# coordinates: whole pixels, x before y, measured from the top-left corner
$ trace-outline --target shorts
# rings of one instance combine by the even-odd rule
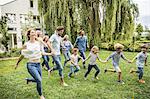
[[[115,71],[117,72],[121,72],[121,70],[119,66],[114,66]]]

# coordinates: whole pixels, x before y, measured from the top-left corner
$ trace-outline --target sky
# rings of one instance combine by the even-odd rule
[[[139,11],[140,15],[138,19],[138,23],[142,23],[143,26],[148,26],[150,29],[150,0],[132,0],[133,2],[138,4]],[[2,5],[8,2],[12,1],[14,0],[0,0],[0,5]]]
[[[150,28],[150,0],[133,0],[133,2],[138,4],[139,11],[140,15],[138,19],[138,23],[142,23],[143,26],[146,26]]]

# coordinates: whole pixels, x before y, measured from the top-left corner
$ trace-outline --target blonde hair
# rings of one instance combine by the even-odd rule
[[[143,44],[142,43],[141,48],[148,48],[148,45],[147,44]]]
[[[63,41],[65,39],[69,39],[69,37],[70,36],[66,35],[63,37]]]
[[[124,46],[122,44],[118,43],[117,42],[114,46],[115,51],[117,49],[124,49]]]
[[[92,52],[97,53],[99,52],[99,48],[97,46],[93,46],[91,50]]]

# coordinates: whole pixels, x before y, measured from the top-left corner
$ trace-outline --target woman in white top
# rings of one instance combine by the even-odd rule
[[[27,69],[29,73],[33,78],[32,79],[28,79],[27,77],[26,81],[27,79],[27,85],[28,83],[29,82],[36,82],[37,84],[37,89],[39,96],[40,94],[40,99],[45,99],[43,95],[42,94],[42,73],[40,65],[40,59],[42,56],[43,55],[52,55],[52,53],[45,53],[43,48],[43,44],[36,40],[37,36],[37,35],[34,29],[30,29],[27,33],[27,38],[28,36],[29,41],[25,43],[23,48],[25,48],[22,51],[22,55],[26,58],[28,58],[27,67]],[[19,65],[16,65],[16,69],[18,66]]]

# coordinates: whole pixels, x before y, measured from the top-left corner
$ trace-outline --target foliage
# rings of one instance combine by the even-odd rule
[[[136,33],[137,31],[140,35],[141,32],[143,32],[143,25],[142,27],[141,23],[139,23],[136,28]]]
[[[79,62],[81,69],[78,73],[78,75],[70,79],[68,79],[67,74],[68,74],[70,70],[69,65],[66,65],[68,66],[64,68],[64,74],[65,80],[69,85],[68,87],[64,87],[60,86],[58,73],[57,71],[52,73],[49,79],[46,71],[43,69],[42,77],[43,76],[42,82],[43,88],[43,95],[44,95],[46,99],[133,99],[150,99],[150,94],[149,96],[150,90],[150,76],[149,74],[150,70],[149,68],[150,64],[144,67],[144,80],[147,82],[144,84],[139,84],[137,80],[138,77],[137,74],[130,74],[129,72],[131,68],[135,68],[136,70],[136,63],[130,64],[126,63],[125,61],[121,60],[120,62],[120,66],[125,84],[123,85],[117,83],[117,74],[115,73],[108,73],[104,74],[103,72],[105,68],[112,68],[112,64],[111,61],[105,64],[98,62],[98,65],[101,71],[100,75],[99,76],[99,80],[92,80],[92,79],[94,75],[95,71],[93,68],[90,74],[89,73],[88,78],[85,82],[83,76],[86,71],[86,70],[82,68],[81,61]],[[30,83],[27,85],[25,80],[23,80],[27,77],[30,77],[25,65],[26,65],[27,60],[23,60],[17,70],[14,70],[14,66],[16,62],[16,60],[8,60],[6,61],[0,61],[1,62],[0,69],[0,78],[1,76],[0,85],[0,95],[1,99],[38,99],[39,97],[36,90],[36,84],[34,83]],[[107,51],[103,51],[101,50],[99,55],[102,60],[106,59],[112,52]],[[124,52],[125,56],[129,59],[131,60],[138,53]],[[51,63],[50,61],[50,66],[54,66]],[[64,59],[62,56],[62,61],[63,63]],[[88,61],[87,64],[85,65],[88,65]]]
[[[77,36],[80,29],[83,29],[88,37],[90,45],[91,46],[95,45],[100,46],[101,44],[99,43],[104,42],[109,42],[113,43],[115,39],[116,40],[131,40],[132,38],[132,34],[134,30],[134,21],[138,16],[138,9],[137,5],[131,2],[131,0],[39,0],[39,10],[42,16],[43,14],[46,27],[46,29],[50,35],[54,32],[55,28],[59,25],[61,25],[65,26],[65,33],[69,35],[71,39],[72,42],[74,42]]]
[[[20,53],[20,49],[16,48],[14,48],[10,49],[8,52],[2,53],[0,53],[0,58],[15,57],[19,57]]]
[[[2,38],[0,38],[1,45],[2,43],[6,49],[7,52],[8,50],[8,40],[10,39],[7,32],[7,18],[4,16],[2,16],[0,20],[0,33],[2,36]]]

